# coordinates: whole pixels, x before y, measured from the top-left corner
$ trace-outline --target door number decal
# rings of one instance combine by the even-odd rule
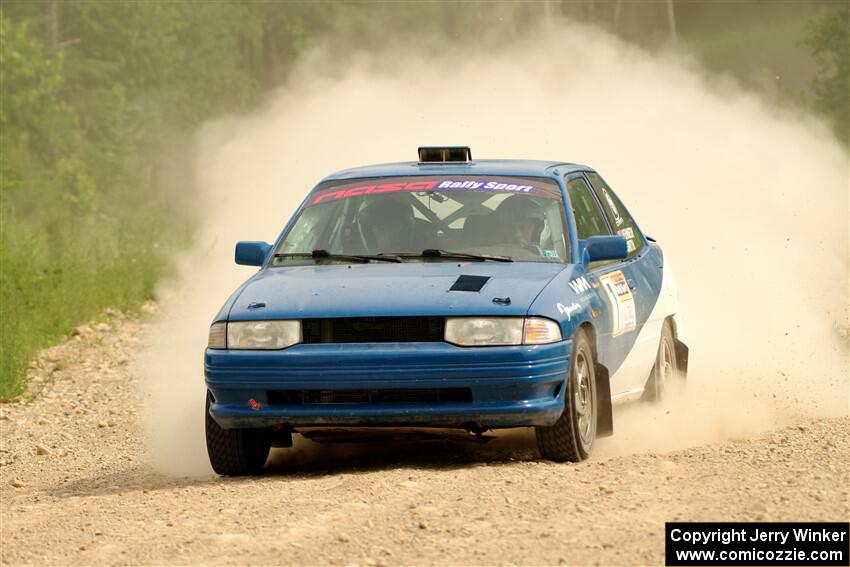
[[[636,313],[635,300],[622,271],[615,271],[598,277],[612,306],[612,336],[617,336],[636,329]]]

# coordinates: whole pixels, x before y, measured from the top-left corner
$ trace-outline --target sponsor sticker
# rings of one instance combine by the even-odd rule
[[[413,192],[434,189],[438,182],[433,180],[431,181],[423,181],[395,183],[389,183],[377,185],[366,185],[331,191],[323,192],[312,197],[308,205],[315,205],[323,202],[375,194],[405,191]]]
[[[525,185],[513,183],[501,183],[496,181],[478,180],[456,180],[448,179],[440,182],[436,187],[439,190],[481,190],[490,191],[521,192],[526,193],[530,192],[534,189],[534,185]]]
[[[621,236],[626,239],[627,243],[627,249],[628,253],[633,252],[636,248],[634,241],[634,231],[632,227],[628,227],[617,231],[617,234]]]
[[[636,329],[636,311],[635,300],[622,271],[615,271],[599,277],[600,282],[607,295],[612,307],[612,336],[617,336]]]
[[[559,302],[557,305],[558,312],[566,316],[567,320],[570,321],[572,314],[578,312],[581,308],[580,304],[574,302],[567,306],[566,306]]]
[[[621,229],[617,232],[619,235],[627,239],[633,239],[634,237],[634,233],[633,228],[629,227],[623,229]]]
[[[578,294],[581,294],[589,290],[592,288],[584,276],[577,278],[570,281],[569,285],[574,292]]]
[[[603,186],[602,191],[614,217],[615,223],[618,227],[623,224],[624,220],[620,215],[614,202],[607,190]]]

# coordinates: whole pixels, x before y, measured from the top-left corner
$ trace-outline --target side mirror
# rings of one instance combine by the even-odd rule
[[[628,255],[628,246],[625,238],[617,235],[609,236],[591,236],[584,240],[584,245],[583,258],[587,263],[595,261],[625,259]]]
[[[236,244],[235,253],[235,262],[240,265],[257,266],[262,266],[268,254],[272,247],[269,243],[258,241],[241,241]]]

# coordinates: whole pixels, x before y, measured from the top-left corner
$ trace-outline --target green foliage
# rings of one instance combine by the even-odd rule
[[[54,116],[63,114],[65,108],[62,102],[56,99],[62,85],[61,58],[52,61],[45,56],[40,43],[28,37],[24,26],[15,26],[0,12],[0,43],[4,47],[0,52],[0,83],[5,85],[12,84],[16,86],[16,90],[5,90],[0,111],[0,124],[5,132],[11,129],[26,129],[38,131],[44,125],[43,114]]]
[[[814,105],[817,110],[832,121],[836,136],[846,144],[850,144],[850,10],[845,3],[843,7],[823,14],[811,22],[805,42],[816,59],[818,66],[818,73],[812,81],[811,88],[815,98]]]
[[[189,0],[162,2],[106,2],[95,0],[6,1],[0,12],[0,89],[0,321],[0,399],[12,397],[23,390],[26,365],[33,355],[109,305],[131,310],[153,295],[157,281],[170,270],[169,259],[192,238],[192,160],[187,150],[192,132],[209,117],[240,110],[255,102],[264,89],[277,83],[297,55],[309,45],[309,38],[326,29],[337,2],[200,2]]]

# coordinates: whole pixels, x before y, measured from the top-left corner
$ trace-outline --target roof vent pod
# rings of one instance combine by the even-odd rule
[[[452,146],[448,147],[418,147],[419,163],[463,163],[471,161],[471,151],[469,147],[463,146]]]

